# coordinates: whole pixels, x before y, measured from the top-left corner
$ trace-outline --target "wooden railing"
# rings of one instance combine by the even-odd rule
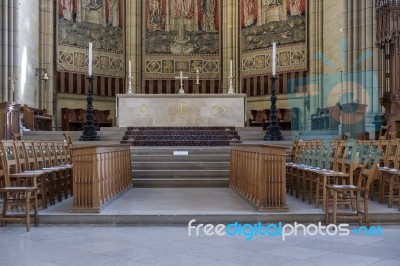
[[[94,145],[88,146],[72,147],[72,159],[74,167],[73,189],[74,193],[73,198],[73,205],[71,211],[76,212],[100,212],[101,206],[127,188],[132,184],[131,169],[131,160],[130,145]]]
[[[231,157],[230,182],[230,187],[235,190],[247,199],[259,212],[272,211],[287,211],[288,209],[286,202],[286,175],[285,170],[286,152],[287,148],[273,145],[254,145],[232,144]]]

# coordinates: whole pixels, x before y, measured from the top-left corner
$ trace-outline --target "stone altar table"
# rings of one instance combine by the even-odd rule
[[[225,126],[244,127],[246,115],[246,94],[117,94],[116,105],[117,123],[118,127],[138,126],[154,127],[183,126]]]

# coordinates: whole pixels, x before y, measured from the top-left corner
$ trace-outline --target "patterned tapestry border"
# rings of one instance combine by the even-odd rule
[[[124,62],[124,46],[123,27],[124,23],[123,12],[123,0],[85,1],[87,0],[58,0],[57,39],[57,71],[83,74],[87,74],[88,70],[88,46],[89,42],[93,42],[93,75],[99,76],[120,77],[125,77]]]
[[[158,79],[162,76],[163,79],[175,79],[175,77],[179,76],[179,72],[182,71],[184,75],[189,77],[191,79],[195,79],[197,74],[197,70],[199,70],[199,79],[219,79],[220,64],[218,58],[214,56],[197,56],[199,57],[191,56],[192,57],[184,56],[175,56],[172,58],[169,56],[147,56],[145,63],[145,67],[146,79]]]
[[[277,72],[282,73],[298,71],[307,69],[307,59],[306,44],[298,44],[290,46],[282,47],[278,47],[277,52]],[[272,72],[272,49],[268,49],[261,52],[259,51],[255,51],[242,54],[242,65],[243,77],[255,76],[262,75],[270,75]]]

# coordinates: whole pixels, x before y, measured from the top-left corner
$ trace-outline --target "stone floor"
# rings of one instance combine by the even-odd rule
[[[347,236],[304,236],[302,229],[297,236],[288,236],[284,242],[281,236],[276,237],[256,235],[250,240],[246,240],[249,234],[230,236],[207,236],[201,229],[197,237],[194,228],[188,236],[188,222],[194,218],[199,223],[227,224],[234,223],[279,222],[292,222],[317,223],[323,219],[323,211],[288,195],[289,212],[285,213],[280,212],[261,214],[256,212],[240,197],[228,188],[132,188],[107,205],[100,214],[78,214],[69,212],[73,201],[69,199],[40,211],[40,227],[32,227],[28,234],[23,225],[8,224],[0,229],[0,266],[17,265],[41,266],[72,265],[76,266],[101,265],[236,265],[274,265],[301,266],[368,265],[381,266],[400,265],[400,212],[395,208],[390,208],[370,201],[370,212],[375,221],[373,226],[382,226],[382,235],[376,236],[359,235],[352,233]],[[359,229],[357,225],[351,224],[349,229]],[[387,223],[379,223],[382,219]]]
[[[121,225],[144,224],[185,224],[193,218],[205,223],[230,223],[235,221],[251,223],[259,221],[268,222],[283,222],[292,223],[296,221],[307,223],[318,222],[324,220],[324,214],[322,210],[291,196],[287,197],[288,212],[278,212],[258,213],[244,200],[235,192],[228,188],[131,188],[104,207],[100,214],[93,214],[71,213],[72,199],[65,200],[40,212],[40,222],[46,224],[96,224]],[[387,222],[400,223],[400,213],[395,206],[390,209],[385,205],[370,201],[369,205],[371,221],[376,223]]]
[[[230,265],[317,266],[343,266],[347,265],[356,266],[368,265],[383,266],[400,265],[400,225],[383,225],[383,236],[364,236],[352,235],[344,237],[304,236],[291,237],[284,241],[277,237],[256,237],[251,240],[247,240],[242,236],[207,236],[203,233],[198,236],[188,236],[188,230],[186,226],[148,226],[94,227],[81,226],[67,227],[60,226],[54,227],[42,226],[35,228],[28,234],[21,227],[9,226],[0,228],[0,261],[2,266],[57,266],[61,265],[88,266],[96,266],[109,265],[117,266],[132,265],[215,265],[226,266]]]

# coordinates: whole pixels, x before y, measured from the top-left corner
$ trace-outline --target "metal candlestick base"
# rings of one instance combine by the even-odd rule
[[[270,124],[267,128],[266,131],[266,135],[264,136],[264,140],[269,141],[279,141],[284,140],[282,135],[281,132],[281,128],[278,124],[277,119],[277,109],[276,104],[277,100],[276,93],[276,80],[277,80],[276,76],[272,76],[271,78],[272,82],[272,86],[271,103],[270,116],[269,121],[270,119]]]
[[[97,136],[96,127],[93,122],[94,122],[94,112],[92,102],[93,104],[93,76],[90,76],[87,78],[89,82],[87,101],[87,120],[83,127],[83,132],[79,140],[80,141],[97,141],[99,140],[99,136]]]

